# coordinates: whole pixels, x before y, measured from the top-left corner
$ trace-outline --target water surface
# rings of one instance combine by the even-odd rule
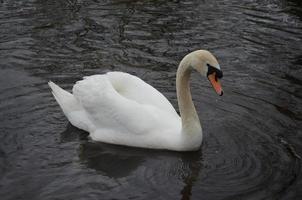
[[[61,1],[57,0],[0,0],[0,175],[0,194],[2,199],[161,199],[249,200],[272,199],[292,200],[302,198],[301,156],[302,152],[302,18],[302,6],[300,0],[227,0],[205,1],[195,0],[174,1],[158,0],[80,0]],[[197,49],[208,49],[217,57],[224,72],[223,85],[225,96],[218,97],[205,79],[193,74],[192,87],[193,98],[203,126],[204,141],[200,152],[182,153],[138,149],[92,142],[86,133],[70,125],[53,98],[47,85],[49,79],[70,91],[73,83],[84,76],[112,71],[124,71],[138,76],[159,90],[177,107],[175,84],[175,75],[178,63],[185,54]]]

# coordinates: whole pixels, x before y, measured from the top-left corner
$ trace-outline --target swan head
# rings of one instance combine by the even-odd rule
[[[197,71],[202,75],[205,77],[207,77],[217,94],[221,96],[223,95],[223,91],[220,83],[220,79],[224,76],[220,68],[220,66],[216,58],[209,51],[203,50],[197,50],[187,55],[189,59],[189,66],[190,66]]]

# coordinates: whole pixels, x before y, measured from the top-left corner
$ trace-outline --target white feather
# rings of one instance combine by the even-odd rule
[[[180,134],[181,128],[181,120],[173,107],[170,103],[160,92],[137,77],[123,72],[110,72],[103,75],[95,75],[87,77],[83,80],[77,82],[73,87],[73,95],[51,82],[49,84],[57,101],[62,109],[65,115],[73,125],[82,129],[90,132],[90,136],[93,140],[117,144],[122,144],[130,146],[157,148],[164,148],[160,145],[171,143],[171,135],[175,135]]]

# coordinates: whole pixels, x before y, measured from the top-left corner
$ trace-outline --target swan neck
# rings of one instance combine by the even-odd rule
[[[179,66],[177,71],[176,82],[178,103],[181,117],[182,121],[182,127],[184,132],[196,132],[194,131],[200,132],[201,130],[200,121],[193,102],[192,99],[190,87],[190,79],[191,73],[193,68],[191,67],[187,58],[185,57],[181,62]]]

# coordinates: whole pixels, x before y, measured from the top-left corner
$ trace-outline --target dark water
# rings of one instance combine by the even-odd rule
[[[46,200],[51,199],[155,199],[253,200],[302,199],[302,177],[301,173],[302,137],[302,6],[301,0],[203,0],[168,1],[164,0],[89,0],[0,0],[0,175],[0,199]],[[222,82],[225,94],[222,98],[216,95],[206,80],[194,75],[192,82],[193,97],[203,125],[204,141],[201,151],[192,153],[181,153],[147,150],[95,143],[89,140],[86,133],[70,125],[51,95],[46,82],[51,80],[70,90],[74,82],[84,76],[115,70],[128,72],[137,75],[161,91],[177,107],[175,88],[175,74],[178,63],[185,54],[195,49],[208,49],[216,55],[225,74]]]

